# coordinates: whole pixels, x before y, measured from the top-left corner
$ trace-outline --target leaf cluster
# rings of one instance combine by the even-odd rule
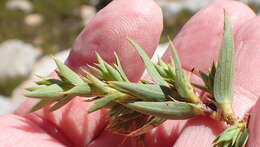
[[[32,108],[30,112],[36,111],[46,106],[49,106],[48,111],[55,111],[70,102],[76,96],[86,97],[86,101],[94,101],[95,103],[88,110],[88,114],[103,108],[109,109],[108,115],[109,123],[107,127],[112,132],[129,136],[139,136],[145,133],[151,129],[161,124],[168,119],[179,120],[188,119],[200,115],[210,115],[215,114],[231,126],[216,138],[214,142],[214,146],[235,147],[246,144],[247,136],[247,129],[236,120],[231,107],[233,94],[234,55],[234,49],[231,26],[227,15],[225,13],[224,37],[217,66],[214,62],[208,73],[198,72],[205,85],[198,85],[191,82],[186,71],[182,67],[181,62],[177,50],[169,39],[172,55],[170,65],[159,59],[158,63],[153,63],[145,52],[138,43],[131,39],[127,39],[136,50],[143,61],[150,76],[153,81],[147,81],[141,80],[137,83],[130,82],[127,77],[120,62],[119,58],[115,53],[115,64],[108,64],[97,52],[97,59],[98,63],[93,66],[88,66],[87,69],[82,69],[82,74],[77,74],[68,67],[55,58],[54,59],[58,68],[56,72],[60,79],[47,78],[41,77],[41,81],[36,82],[37,86],[26,89],[30,92],[24,95],[28,97],[40,99],[40,101]],[[207,106],[199,97],[195,92],[194,88],[198,88],[207,93],[213,104],[215,109],[209,110]]]
[[[243,123],[238,123],[240,124],[233,125],[228,128],[217,137],[213,142],[214,147],[245,147],[246,144],[248,139],[249,135],[248,129],[247,129],[245,124]]]

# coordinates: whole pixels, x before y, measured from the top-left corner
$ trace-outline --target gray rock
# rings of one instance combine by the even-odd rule
[[[34,13],[36,14],[31,14],[27,15],[24,19],[25,24],[26,24],[31,27],[35,27],[41,25],[43,21],[43,16],[40,14]]]
[[[6,7],[10,10],[21,10],[28,13],[32,12],[33,10],[31,2],[30,2],[27,0],[8,0],[6,4]]]
[[[84,26],[86,26],[95,15],[96,13],[96,11],[94,7],[86,5],[82,5],[80,8],[80,15],[82,19],[83,25]]]
[[[9,99],[5,97],[0,95],[0,115],[1,115],[12,112],[14,110],[14,106]]]
[[[0,57],[1,61],[0,68],[0,92],[6,95],[10,94],[10,90],[22,81],[25,77],[29,76],[30,73],[35,62],[37,58],[40,54],[40,51],[36,49],[30,44],[25,43],[19,40],[9,40],[0,44]]]
[[[213,1],[214,0],[157,0],[158,3],[162,8],[164,15],[165,18],[170,17],[178,15],[182,10],[186,9],[190,11],[195,12],[209,4],[209,3]]]
[[[12,100],[19,104],[20,103],[27,99],[22,95],[26,92],[25,88],[36,86],[34,82],[39,80],[36,75],[43,76],[47,76],[55,70],[56,68],[55,62],[53,60],[50,56],[45,56],[36,63],[33,68],[31,76],[14,90],[12,96],[11,95]],[[66,59],[69,53],[69,49],[65,51],[61,52],[54,55],[56,57],[61,61],[64,62]]]

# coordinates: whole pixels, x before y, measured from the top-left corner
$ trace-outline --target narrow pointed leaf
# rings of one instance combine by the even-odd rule
[[[243,144],[244,146],[246,142],[248,137],[248,133],[246,128],[246,124],[242,123],[238,123],[238,124],[233,125],[229,127],[218,136],[213,142],[214,147],[222,147],[224,143],[225,144],[228,144],[228,147],[243,147]]]
[[[101,92],[107,93],[109,91],[109,87],[108,89],[105,83],[101,81],[90,73],[84,70],[82,70],[88,77],[92,82],[92,84],[98,88]]]
[[[233,93],[233,89],[234,69],[234,45],[232,33],[232,27],[227,14],[225,13],[224,35],[224,37],[222,43],[218,64],[214,81],[214,96],[216,100],[219,104],[230,104],[232,101]]]
[[[91,91],[91,90],[90,86],[86,83],[85,84],[77,85],[71,89],[67,91],[66,90],[63,94],[73,95],[82,96],[86,95],[87,96]]]
[[[232,143],[233,139],[234,138],[238,135],[239,131],[238,129],[234,129],[228,132],[222,133],[222,134],[216,142],[217,143],[224,142],[228,142]]]
[[[37,86],[26,88],[26,90],[31,91],[35,91],[40,89],[44,87],[48,87],[45,85],[39,85]]]
[[[111,82],[110,85],[113,88],[121,92],[135,97],[141,99],[151,101],[162,101],[166,99],[166,93],[167,95],[170,91],[170,89],[166,87],[152,84],[131,83],[128,82]]]
[[[46,99],[58,98],[63,96],[65,94],[62,94],[63,90],[59,85],[55,84],[48,86],[37,89],[34,91],[29,92],[25,94],[23,94],[27,97],[33,98]]]
[[[60,100],[49,109],[48,111],[51,112],[55,111],[62,107],[71,101],[74,97],[75,96],[67,96],[65,97]]]
[[[55,79],[50,78],[48,79],[36,82],[38,85],[46,85],[47,86],[56,84],[63,88],[63,89],[67,89],[65,90],[72,88],[73,86],[73,85],[65,81],[63,81]]]
[[[158,72],[163,78],[167,78],[167,76],[168,76],[166,71],[165,68],[159,65],[155,65],[155,67]]]
[[[148,72],[152,78],[157,84],[162,85],[166,85],[166,83],[157,71],[148,55],[145,52],[134,40],[128,38],[128,40],[133,46],[137,51],[138,53],[141,57],[146,66]]]
[[[245,147],[249,137],[249,133],[247,128],[246,127],[243,131],[243,133],[242,131],[240,135],[237,139],[236,142],[235,147]]]
[[[88,109],[88,113],[91,113],[105,107],[111,102],[123,97],[124,97],[124,95],[120,93],[113,93],[115,94],[107,95],[101,98],[94,102],[96,103]]]
[[[170,81],[174,81],[175,79],[175,71],[174,66],[173,66],[170,64],[166,64],[166,63],[161,60],[163,59],[158,59],[158,63],[156,64],[155,65],[156,70],[157,70],[162,77],[168,82]]]
[[[99,76],[103,77],[101,76],[103,75],[101,71],[102,70],[97,69],[99,68],[93,67],[95,66],[88,65],[89,68]]]
[[[176,76],[175,83],[174,83],[176,88],[179,93],[183,98],[184,102],[185,101],[196,103],[199,103],[200,101],[200,100],[196,95],[194,92],[193,88],[190,82],[187,77],[187,76],[182,68],[182,66],[176,49],[174,45],[173,46],[173,42],[169,39],[170,44],[172,52],[173,61],[175,65],[175,70]]]
[[[49,85],[54,84],[48,80],[50,79],[47,80],[43,80],[35,82],[37,85]]]
[[[205,73],[201,71],[199,71],[199,73],[204,83],[208,88],[209,86],[209,76]]]
[[[204,85],[200,85],[195,83],[192,83],[193,86],[201,90],[206,92],[210,92],[210,90],[206,87]]]
[[[214,85],[214,82],[216,70],[216,64],[213,62],[212,66],[209,73],[209,89],[213,90],[212,91],[213,94]]]
[[[101,70],[103,72],[107,73],[108,72],[104,64],[105,62],[102,58],[98,53],[96,53],[97,59],[99,63],[98,66]]]
[[[35,112],[36,111],[54,102],[54,100],[41,100],[33,106],[30,110],[29,113]]]
[[[158,65],[159,65],[164,68],[167,68],[168,66],[160,57],[158,60]]]
[[[204,114],[203,110],[195,105],[193,104],[181,102],[174,102],[170,101],[168,102],[135,102],[124,104],[127,107],[134,110],[144,114],[150,115],[158,117],[167,119],[180,120],[191,118],[195,116],[202,115]]]
[[[116,67],[115,65],[116,68],[119,72],[124,80],[125,81],[129,82],[127,81],[129,81],[127,77],[121,64],[120,59],[116,53],[113,54],[115,55]]]
[[[123,81],[123,80],[119,72],[110,65],[107,63],[105,63],[105,66],[110,76],[113,77],[114,81]]]
[[[60,61],[54,57],[54,59],[59,70],[59,72],[61,75],[63,77],[72,84],[75,85],[85,84],[84,83],[84,82],[78,74],[73,71],[68,67],[65,65]]]

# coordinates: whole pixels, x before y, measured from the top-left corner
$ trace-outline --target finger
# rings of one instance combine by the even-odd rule
[[[151,55],[153,51],[156,47],[160,37],[162,26],[161,9],[151,0],[133,0],[129,1],[125,0],[115,0],[102,10],[96,16],[85,29],[76,40],[75,45],[67,61],[68,65],[76,70],[81,66],[87,64],[93,64],[95,57],[95,52],[97,52],[106,60],[110,62],[114,51],[121,57],[123,65],[125,68],[131,80],[136,80],[141,73],[143,68],[139,66],[141,62],[134,50],[125,39],[128,36],[135,40]],[[105,111],[98,111],[88,115],[86,113],[87,109],[90,107],[91,103],[84,103],[81,98],[75,98],[74,100],[61,109],[52,113],[47,113],[46,109],[43,109],[35,113],[39,116],[53,124],[63,132],[72,142],[74,146],[85,146],[92,140],[97,137],[104,128],[106,124]],[[24,115],[27,111],[34,103],[33,100],[28,102],[17,111],[17,114]],[[30,120],[35,121],[34,116],[26,115]]]
[[[218,134],[222,132],[225,126],[222,124],[210,118],[206,117],[198,117],[190,120],[186,123],[186,127],[184,127],[184,129],[181,133],[179,137],[174,145],[174,147],[191,147],[189,146],[198,147],[207,147],[212,146],[212,142]]]
[[[184,68],[190,70],[194,67],[201,70],[207,71],[211,64],[214,59],[216,61],[219,50],[221,43],[223,32],[223,18],[224,14],[223,8],[230,15],[233,28],[234,32],[236,33],[239,27],[246,21],[251,18],[255,16],[255,14],[248,7],[241,3],[232,1],[217,1],[199,12],[185,25],[181,32],[177,36],[174,41],[176,46],[179,50],[180,57],[181,57]],[[210,120],[206,118],[201,119],[196,121],[202,123],[191,123],[183,128],[183,130],[175,145],[173,146],[190,146],[192,145],[188,143],[195,143],[192,141],[187,141],[187,138],[196,138],[196,142],[199,144],[193,144],[192,146],[206,147],[211,146],[212,142],[216,135],[218,135],[224,127],[219,125],[217,121]],[[235,95],[241,98],[235,100],[235,106],[239,106],[241,104],[241,100],[246,100],[249,104],[253,103],[247,99],[247,94],[246,97],[242,91],[236,91]],[[244,104],[245,108],[237,109],[236,113],[240,114],[246,112],[248,106]],[[220,130],[217,134],[214,130]],[[165,57],[169,56],[169,52]],[[240,9],[240,12],[236,11]]]
[[[34,103],[35,104],[36,100],[32,100],[28,101],[21,107],[17,110],[16,114],[24,117],[32,121],[37,125],[41,124],[38,119],[40,118],[47,122],[42,126],[46,127],[53,123],[54,128],[60,131],[64,137],[65,135],[69,141],[71,141],[74,146],[83,146],[89,143],[93,139],[101,133],[105,127],[107,122],[106,119],[106,110],[101,110],[87,115],[87,110],[91,107],[92,103],[83,102],[84,99],[80,98],[81,97],[76,97],[70,102],[65,106],[54,112],[49,113],[48,110],[51,106],[48,106],[38,111],[33,113],[27,114],[28,108],[30,109]]]
[[[207,117],[199,117],[187,121],[186,125],[183,127],[175,144],[174,143],[174,147],[188,147],[192,145],[192,146],[197,147],[207,147],[212,146],[212,143],[216,136],[220,134],[226,127],[225,124]],[[243,90],[240,90],[236,89],[234,93],[234,98],[238,99],[234,99],[233,106],[236,115],[240,117],[240,118],[246,114],[244,113],[247,113],[249,108],[254,104],[254,103],[255,102],[248,98],[248,93]],[[189,137],[191,141],[187,141],[189,140]]]
[[[260,93],[260,81],[259,77],[260,69],[256,67],[260,67],[260,59],[259,61],[260,54],[259,50],[260,32],[259,28],[260,26],[260,17],[256,17],[250,20],[239,29],[235,38],[236,46],[237,50],[236,51],[236,77],[235,84],[243,89],[247,90],[247,92],[252,94],[256,96],[252,97],[248,97],[251,98],[254,102],[257,99]]]
[[[255,106],[253,107],[252,112],[250,115],[249,128],[249,140],[247,146],[250,147],[256,147],[260,146],[260,139],[259,141],[260,133],[260,128],[259,124],[260,118],[260,100],[259,98]]]
[[[108,147],[120,146],[125,147],[130,147],[141,146],[140,143],[143,143],[147,146],[152,147],[156,147],[161,146],[168,147],[173,145],[183,126],[185,124],[184,121],[177,121],[169,120],[164,123],[158,127],[153,129],[147,133],[145,134],[145,138],[140,142],[140,138],[135,138],[131,137],[127,138],[125,136],[117,135],[114,134],[108,131],[106,131],[102,132],[100,136],[89,144],[89,147],[105,146],[110,145]]]
[[[242,87],[241,89],[246,89],[248,94],[248,95],[251,94],[252,96],[247,96],[254,102],[258,101],[257,102],[253,108],[253,110],[251,114],[249,126],[249,139],[248,146],[252,147],[256,147],[260,145],[260,141],[258,141],[258,139],[260,135],[260,129],[257,124],[260,118],[259,115],[259,109],[260,101],[256,99],[259,97],[257,97],[260,93],[260,88],[259,84],[260,84],[259,76],[260,70],[257,68],[260,64],[259,58],[260,56],[259,50],[260,32],[258,28],[260,27],[260,17],[256,17],[254,18],[249,21],[244,25],[241,28],[238,32],[236,38],[236,43],[238,50],[236,54],[237,60],[237,70],[240,72],[237,72],[236,85]]]
[[[0,138],[0,146],[5,147],[14,147],[12,146],[21,147],[28,146],[33,147],[42,146],[61,147],[70,146],[70,143],[64,140],[62,136],[52,134],[49,134],[37,125],[35,124],[31,121],[22,117],[17,116],[13,115],[7,115],[5,116],[1,116],[0,119],[0,131],[1,129]]]
[[[254,12],[248,7],[240,2],[227,0],[222,0],[220,1],[216,1],[200,11],[187,22],[179,33],[174,40],[175,45],[179,52],[180,57],[184,68],[190,70],[194,68],[207,72],[213,61],[217,61],[218,56],[223,34],[224,9],[230,16],[233,28],[234,34],[242,24],[255,16]],[[171,54],[169,48],[163,58],[168,61]]]
[[[112,63],[114,58],[112,53],[116,52],[120,57],[122,61],[123,67],[129,79],[133,81],[137,81],[140,77],[144,70],[144,67],[142,62],[135,50],[129,43],[126,38],[128,37],[133,39],[139,43],[147,53],[151,57],[156,48],[158,44],[162,30],[162,14],[160,8],[151,0],[115,0],[105,8],[99,12],[93,20],[92,20],[78,37],[75,42],[74,46],[70,55],[67,61],[68,65],[76,70],[81,66],[88,64],[93,65],[96,61],[96,52],[98,52],[104,59],[110,63]]]

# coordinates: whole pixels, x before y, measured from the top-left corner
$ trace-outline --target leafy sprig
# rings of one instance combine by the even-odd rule
[[[97,52],[97,57],[98,63],[94,66],[88,66],[88,70],[82,68],[82,75],[77,74],[61,62],[55,58],[54,59],[58,68],[56,72],[60,79],[40,77],[41,81],[36,82],[37,86],[26,89],[30,92],[24,94],[28,97],[35,98],[40,100],[29,112],[34,112],[46,106],[50,106],[47,110],[51,112],[60,108],[70,102],[76,96],[86,97],[86,101],[94,101],[95,103],[88,109],[88,113],[94,112],[102,108],[109,108],[108,114],[109,122],[107,128],[112,132],[129,136],[139,136],[145,133],[151,129],[161,124],[168,119],[178,120],[187,119],[201,115],[206,115],[210,116],[214,119],[225,121],[230,127],[228,128],[215,139],[213,145],[217,147],[231,147],[244,146],[248,137],[248,133],[245,122],[238,122],[231,107],[233,94],[234,64],[234,49],[231,25],[230,26],[228,15],[225,13],[224,35],[218,64],[213,63],[209,73],[198,72],[205,85],[199,85],[191,82],[182,66],[176,49],[171,41],[169,41],[173,56],[169,65],[160,59],[156,64],[151,61],[149,57],[138,43],[129,38],[128,40],[137,51],[144,63],[149,74],[154,82],[149,82],[141,80],[137,83],[130,82],[127,77],[121,65],[119,57],[115,54],[115,64],[109,65]],[[213,107],[207,107],[210,105],[203,102],[195,92],[196,87],[207,93],[207,97],[211,100]]]

